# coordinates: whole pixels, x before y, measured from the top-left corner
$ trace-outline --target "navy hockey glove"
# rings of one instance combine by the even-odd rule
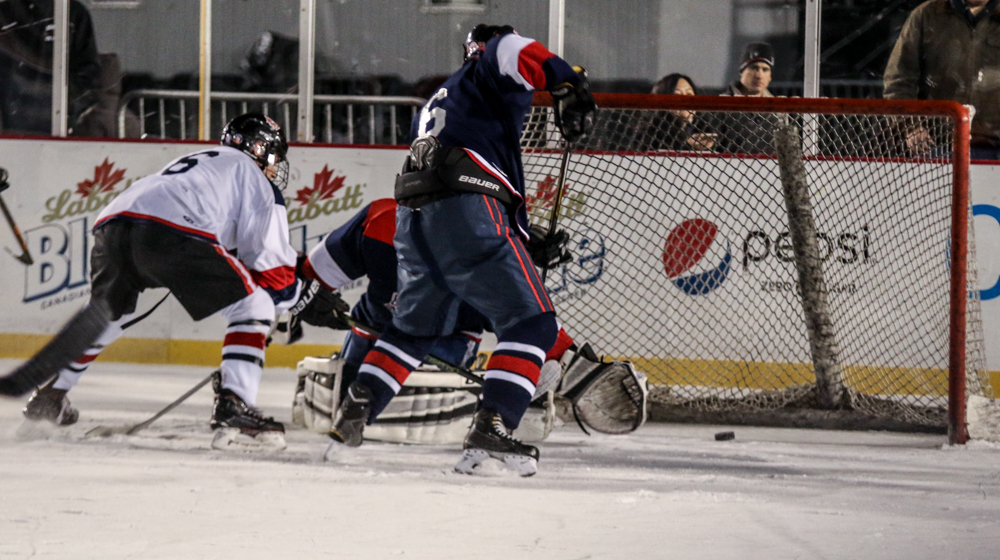
[[[553,235],[546,234],[545,230],[539,226],[532,226],[529,232],[529,238],[526,247],[533,263],[538,267],[544,269],[553,269],[572,260],[572,256],[566,248],[570,237],[565,230],[557,230]]]
[[[551,92],[556,125],[567,142],[576,142],[590,133],[594,127],[597,105],[591,93],[586,71],[579,67],[574,67],[580,77],[580,83],[575,86],[566,83],[561,85]]]

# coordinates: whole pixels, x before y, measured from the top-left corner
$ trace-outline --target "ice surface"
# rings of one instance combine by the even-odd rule
[[[0,558],[205,559],[241,560],[290,558],[567,559],[986,559],[1000,558],[1000,446],[982,443],[949,449],[943,436],[682,425],[650,424],[629,436],[586,436],[574,426],[563,426],[542,443],[538,475],[523,480],[502,469],[490,469],[488,476],[472,477],[452,473],[459,448],[367,443],[336,465],[322,462],[326,438],[289,426],[287,450],[270,454],[211,451],[209,387],[137,435],[88,440],[83,434],[99,425],[127,426],[144,420],[206,376],[206,368],[97,363],[70,395],[82,414],[78,425],[50,430],[27,442],[16,438],[23,400],[0,399]],[[259,401],[264,411],[288,423],[295,380],[291,369],[267,369]],[[712,437],[719,431],[735,431],[735,440],[719,442]],[[0,370],[9,370],[16,362],[0,360]]]

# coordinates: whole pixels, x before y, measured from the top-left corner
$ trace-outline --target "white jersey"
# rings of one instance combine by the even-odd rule
[[[287,213],[281,194],[267,179],[256,163],[247,155],[236,149],[225,146],[216,146],[178,158],[159,171],[136,182],[114,199],[99,215],[95,229],[112,219],[128,219],[161,223],[183,233],[221,246],[237,256],[256,283],[271,294],[279,313],[286,311],[298,297],[300,287],[295,275],[296,252],[290,247]]]

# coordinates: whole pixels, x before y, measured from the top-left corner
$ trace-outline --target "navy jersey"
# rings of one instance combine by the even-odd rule
[[[367,276],[369,281],[368,288],[351,311],[355,319],[382,331],[392,323],[391,305],[397,286],[397,257],[393,243],[396,227],[396,201],[392,199],[378,199],[363,208],[346,223],[329,233],[323,241],[311,250],[304,266],[306,276],[320,281],[329,289],[337,289],[356,279]],[[488,322],[477,312],[463,304],[455,331],[477,336],[488,327]]]
[[[327,288],[337,289],[352,281],[365,276],[370,280],[368,288],[352,311],[354,318],[374,327],[381,328],[391,323],[391,311],[387,306],[396,290],[397,262],[393,243],[396,203],[391,199],[379,199],[364,207],[346,223],[334,230],[310,252],[307,260],[306,275],[320,280]]]
[[[553,90],[566,82],[576,87],[581,79],[571,66],[534,40],[512,33],[491,39],[478,59],[470,61],[444,82],[442,86],[428,101],[411,125],[411,139],[427,136],[436,136],[444,147],[465,148],[474,161],[508,188],[516,201],[514,211],[520,235],[527,240],[528,223],[524,200],[525,188],[520,146],[525,117],[530,108],[535,89]]]

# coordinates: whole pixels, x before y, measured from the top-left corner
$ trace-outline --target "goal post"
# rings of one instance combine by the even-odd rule
[[[652,410],[662,418],[734,422],[781,417],[843,427],[948,430],[950,442],[963,444],[969,437],[966,406],[972,398],[994,405],[985,362],[969,204],[969,114],[966,108],[954,102],[594,94],[600,108],[593,134],[569,147],[568,161],[552,118],[550,96],[540,92],[525,123],[522,147],[531,222],[547,227],[557,206],[557,226],[571,233],[572,262],[548,274],[545,283],[567,332],[608,355],[631,360],[650,377]],[[774,137],[778,123],[797,128],[804,187],[815,224],[804,235],[791,226]],[[814,332],[806,325],[818,322],[814,303],[803,302],[800,278],[811,273],[829,324]],[[828,367],[843,385],[844,399],[824,397],[815,374]],[[802,242],[819,252],[817,267],[803,269]],[[810,339],[825,328],[828,345],[818,354]]]

